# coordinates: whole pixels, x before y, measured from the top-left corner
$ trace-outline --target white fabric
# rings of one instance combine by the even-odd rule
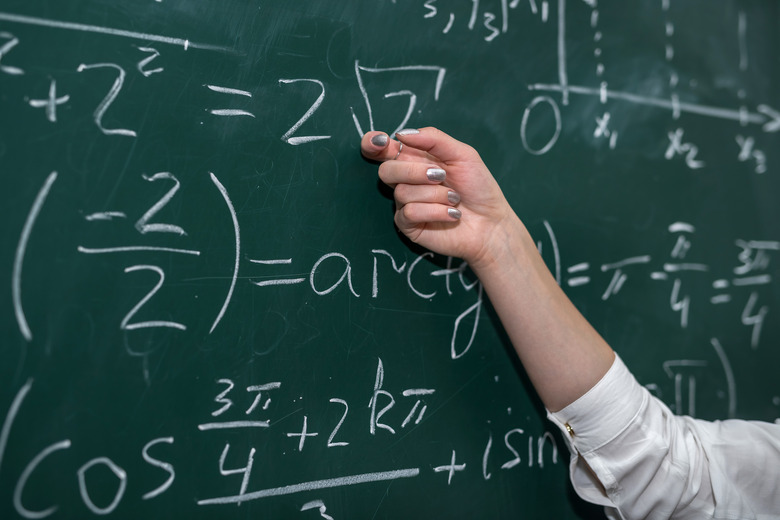
[[[617,519],[699,519],[757,520],[780,519],[780,425],[762,422],[733,420],[709,422],[676,415],[638,383],[617,355],[615,362],[603,379],[581,398],[557,413],[548,413],[548,417],[561,428],[571,451],[570,476],[575,489],[584,500],[605,506],[607,517]],[[566,423],[573,429],[573,436],[568,433]]]

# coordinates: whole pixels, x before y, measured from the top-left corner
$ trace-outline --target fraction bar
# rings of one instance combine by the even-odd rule
[[[54,28],[78,31],[104,34],[142,40],[183,46],[186,51],[189,48],[214,51],[233,52],[231,48],[194,42],[187,39],[177,38],[145,33],[124,30],[78,23],[67,22],[10,13],[0,12],[0,21]]]
[[[231,422],[220,422],[206,423],[198,425],[198,429],[202,431],[222,429],[245,428],[268,428],[270,425],[269,421],[233,421]]]
[[[307,491],[334,488],[374,482],[388,481],[419,476],[420,468],[411,468],[398,470],[363,474],[308,482],[263,490],[232,496],[208,499],[197,501],[198,505],[223,504],[239,503],[264,498],[292,494]]]
[[[166,247],[146,246],[126,246],[118,247],[96,248],[89,248],[81,246],[77,247],[78,252],[86,254],[104,254],[128,252],[147,251],[151,251],[166,252],[199,256],[200,252],[196,250],[190,250]]]
[[[736,278],[732,280],[732,284],[736,286],[761,285],[769,284],[773,281],[771,275],[758,275],[750,277],[740,278]]]
[[[601,266],[601,270],[604,271],[621,268],[629,265],[636,264],[648,263],[651,261],[651,257],[648,255],[639,256],[628,258],[621,261],[610,264],[605,264]]]

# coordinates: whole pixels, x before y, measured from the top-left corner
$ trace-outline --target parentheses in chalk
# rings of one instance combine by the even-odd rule
[[[27,321],[22,304],[22,292],[21,288],[22,270],[28,243],[33,227],[44,204],[53,184],[56,181],[58,173],[54,170],[47,178],[35,199],[23,227],[17,247],[15,255],[12,273],[12,297],[15,314],[20,330],[22,334],[28,342],[32,340],[32,333]]]
[[[240,229],[235,209],[225,187],[213,173],[209,172],[210,177],[213,183],[221,194],[230,214],[234,230],[235,242],[235,256],[234,267],[228,292],[218,314],[209,330],[209,334],[212,333],[223,317],[232,298],[238,276],[241,246],[240,237]]]

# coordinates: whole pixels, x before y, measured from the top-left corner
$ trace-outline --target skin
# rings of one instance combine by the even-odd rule
[[[396,134],[398,141],[389,139],[385,133],[373,131],[363,135],[360,149],[366,158],[379,162],[378,174],[381,180],[393,189],[396,203],[395,225],[411,240],[437,253],[466,260],[480,280],[540,398],[551,412],[559,411],[588,391],[606,374],[614,360],[614,352],[579,312],[557,284],[538,252],[535,243],[520,219],[511,208],[497,183],[477,152],[471,147],[434,128],[429,127],[413,131],[402,131]],[[426,172],[432,168],[444,169],[447,177],[441,181],[431,180]]]

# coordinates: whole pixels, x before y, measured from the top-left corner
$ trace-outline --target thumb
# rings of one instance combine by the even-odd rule
[[[371,131],[364,134],[361,140],[361,152],[363,156],[369,159],[382,162],[395,158],[400,150],[400,143],[389,139],[389,137],[386,133],[378,131]]]

